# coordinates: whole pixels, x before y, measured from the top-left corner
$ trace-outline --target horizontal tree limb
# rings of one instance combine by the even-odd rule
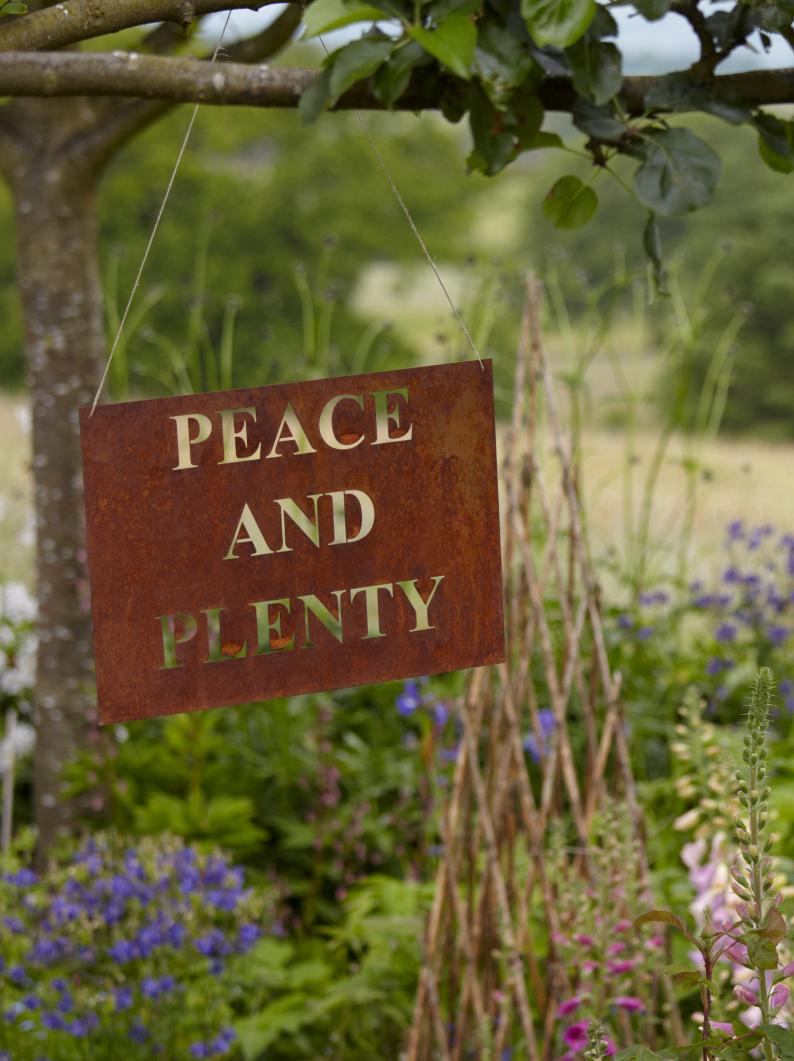
[[[62,97],[67,96],[114,96],[220,105],[238,105],[271,108],[294,108],[316,73],[296,68],[253,66],[234,62],[215,64],[189,57],[167,57],[127,53],[0,53],[0,96]],[[753,106],[794,102],[794,69],[787,68],[718,76],[713,83],[717,96]],[[539,97],[547,110],[568,111],[577,98],[567,78],[549,78],[542,84]],[[659,77],[626,77],[621,93],[624,105],[632,115],[643,113],[645,96]],[[345,93],[336,108],[384,109],[365,81]],[[437,109],[439,99],[423,96],[411,87],[398,102],[397,109],[410,110]]]
[[[195,19],[211,13],[232,9],[258,10],[283,0],[108,0],[102,4],[94,0],[65,0],[57,4],[0,24],[0,51],[33,51],[58,49],[80,41],[156,22],[172,22],[186,26]]]

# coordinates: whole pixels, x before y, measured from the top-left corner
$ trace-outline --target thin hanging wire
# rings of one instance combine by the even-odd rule
[[[143,272],[151,250],[189,140],[201,104],[197,103],[194,107],[183,138],[162,200],[159,208],[122,316],[116,331],[102,375],[90,409],[89,420],[93,415],[108,376],[111,364],[117,348],[136,293],[140,284]],[[232,9],[229,9],[209,64],[215,63],[221,48],[222,42],[230,21]]]
[[[354,113],[362,131],[371,148],[412,231],[453,313],[455,319],[477,359],[482,370],[484,370],[483,360],[476,344],[473,339],[457,306],[452,297],[407,205],[383,156],[361,112],[355,109]],[[327,58],[331,57],[322,36],[317,36]]]
[[[384,158],[361,113],[356,109],[355,116],[368,143],[391,188],[392,192],[434,275],[456,321],[483,370],[485,365],[477,346],[455,302],[452,297]],[[123,313],[116,331],[106,363],[90,409],[89,420],[93,415],[105,384],[135,296],[166,207],[200,107],[197,102],[194,107],[149,237]],[[232,13],[229,9],[210,62],[214,64],[219,53]],[[318,37],[326,56],[330,55],[323,39]]]
[[[458,324],[483,370],[484,364],[479,351],[459,311],[421,234],[409,209],[406,204],[390,171],[361,113],[356,111],[356,117],[371,148],[391,187],[393,193],[405,216],[410,228],[417,240],[432,271],[449,305]]]

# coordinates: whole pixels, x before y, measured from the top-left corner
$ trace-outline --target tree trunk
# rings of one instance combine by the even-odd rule
[[[35,705],[37,736],[34,768],[36,815],[39,831],[39,862],[43,862],[54,841],[69,830],[75,807],[63,794],[63,769],[88,740],[95,725],[95,703],[85,542],[78,408],[92,401],[105,351],[101,292],[97,249],[97,174],[40,148],[47,143],[48,131],[45,127],[43,141],[26,145],[12,176],[16,212],[18,277],[25,325],[25,348],[32,413],[33,469],[37,534],[36,555],[39,609],[39,642]],[[62,135],[63,125],[56,134],[53,121],[48,134]]]

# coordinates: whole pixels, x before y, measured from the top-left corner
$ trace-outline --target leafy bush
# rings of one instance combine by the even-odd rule
[[[372,874],[425,879],[435,863],[439,794],[454,761],[455,724],[443,699],[460,684],[457,675],[423,683],[396,683],[136,723],[107,731],[98,752],[87,753],[70,773],[73,795],[83,794],[93,826],[110,824],[139,835],[178,831],[188,842],[218,844],[232,851],[277,888],[283,900],[282,914],[288,930],[311,931],[314,925],[338,922],[341,902],[356,883]]]
[[[243,872],[217,853],[202,855],[176,838],[146,839],[133,848],[112,835],[100,835],[84,844],[70,864],[41,879],[25,867],[2,875],[0,905],[6,913],[0,921],[0,1052],[0,1056],[20,1061],[49,1057],[56,1061],[111,1057],[144,1058],[163,1056],[173,1060],[230,1056],[236,1036],[230,1026],[235,1013],[247,1005],[248,954],[269,926],[267,897],[245,886]]]

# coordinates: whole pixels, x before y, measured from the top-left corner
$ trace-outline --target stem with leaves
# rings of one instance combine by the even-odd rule
[[[758,1002],[763,1025],[768,1025],[773,1017],[766,972],[778,968],[777,944],[785,937],[786,923],[778,908],[782,898],[774,892],[773,860],[770,854],[771,840],[768,830],[770,788],[767,782],[767,758],[766,735],[773,692],[773,678],[768,668],[763,668],[757,676],[749,702],[743,753],[743,766],[737,773],[738,797],[743,813],[735,822],[740,858],[739,864],[733,871],[735,892],[741,901],[740,912],[746,930],[741,938],[747,949],[749,966],[756,971],[758,983]],[[771,1041],[764,1039],[765,1057],[770,1061],[775,1057]]]

